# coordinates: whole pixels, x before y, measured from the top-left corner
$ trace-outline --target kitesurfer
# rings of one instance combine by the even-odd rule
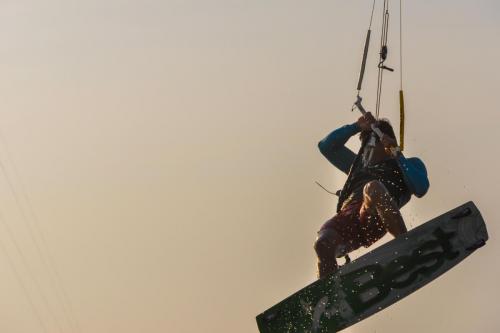
[[[356,123],[338,128],[325,137],[318,145],[320,151],[334,166],[348,175],[347,181],[340,192],[336,215],[325,223],[320,229],[314,247],[318,257],[318,277],[322,278],[338,270],[337,259],[363,246],[368,247],[380,239],[388,232],[395,237],[408,232],[399,209],[410,200],[412,194],[421,198],[430,187],[424,162],[417,158],[405,158],[400,151],[396,153],[397,141],[392,127],[387,120],[376,120],[369,112],[359,118]],[[350,138],[360,132],[361,148],[357,155],[344,145]],[[384,134],[380,139],[372,133],[372,123]]]

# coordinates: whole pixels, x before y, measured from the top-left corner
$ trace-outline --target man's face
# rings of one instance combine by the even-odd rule
[[[372,157],[377,160],[384,159],[389,156],[392,156],[390,152],[391,151],[386,150],[386,149],[382,142],[377,138],[375,145],[373,148],[373,153]]]
[[[387,153],[385,148],[381,141],[377,139],[377,141],[374,149],[376,154],[381,154],[379,155],[385,154]]]

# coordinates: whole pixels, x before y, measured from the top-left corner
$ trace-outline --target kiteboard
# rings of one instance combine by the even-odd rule
[[[377,248],[363,256],[343,266],[336,272],[304,288],[256,317],[257,323],[260,333],[334,333],[346,328],[384,309],[429,283],[456,265],[487,242],[488,236],[484,221],[478,209],[473,202],[469,202],[433,219]]]

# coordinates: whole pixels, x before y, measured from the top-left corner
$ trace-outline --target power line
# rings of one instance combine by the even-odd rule
[[[34,314],[38,321],[43,332],[48,333],[47,327],[42,318],[40,312],[37,307],[26,285],[21,277],[21,275],[17,269],[13,259],[9,254],[5,245],[1,240],[0,242],[0,247],[2,251],[7,258],[15,277],[22,289]],[[2,223],[6,227],[6,223],[0,213],[0,219]],[[7,227],[8,231],[11,229]]]
[[[56,293],[58,300],[61,305],[67,321],[74,330],[80,333],[82,332],[78,322],[75,317],[69,297],[65,289],[60,275],[48,247],[47,242],[32,204],[27,194],[23,190],[22,181],[7,144],[6,141],[0,130],[0,141],[1,141],[8,159],[21,188],[21,195],[31,217],[31,221],[37,230],[35,231],[31,224],[18,193],[4,164],[0,159],[0,166],[7,180],[8,184],[28,230],[30,237],[34,244],[41,261],[48,273],[52,286]],[[41,245],[37,238],[36,234],[41,241]]]
[[[19,244],[15,237],[13,232],[9,225],[4,218],[0,218],[0,219],[6,230],[8,235],[10,238],[18,254],[21,259],[22,264],[25,268],[40,296],[47,309],[47,310],[58,327],[60,332],[62,332],[62,330],[59,322],[48,301],[48,299],[43,291],[39,281],[33,271],[31,267],[28,263],[26,257]]]

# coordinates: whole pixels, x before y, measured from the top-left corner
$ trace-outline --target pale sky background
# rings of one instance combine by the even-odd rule
[[[112,333],[161,332],[256,333],[255,316],[315,280],[315,254],[312,247],[319,226],[333,215],[336,200],[314,184],[315,179],[331,189],[338,189],[346,179],[319,154],[315,144],[333,128],[356,121],[358,113],[350,113],[372,1],[307,1],[153,0],[133,1],[99,0],[0,1],[0,128],[4,138],[0,146],[0,160],[5,169],[0,178],[0,210],[6,224],[0,224],[0,331],[11,333]],[[404,81],[407,105],[406,156],[418,156],[427,163],[432,189],[423,199],[414,199],[402,212],[410,228],[469,200],[474,200],[484,215],[491,236],[489,244],[438,280],[395,305],[349,329],[349,333],[404,332],[494,333],[500,331],[498,304],[500,297],[497,195],[500,180],[498,88],[500,84],[500,2],[493,0],[405,1],[404,42]],[[374,37],[363,91],[367,107],[373,110],[381,0],[374,21]],[[385,75],[382,116],[391,118],[397,128],[399,73]],[[398,2],[392,1],[389,65],[399,68]],[[53,278],[30,235],[30,230],[43,230],[42,251],[49,250],[60,279]],[[61,281],[72,306],[64,308],[61,293],[53,281]],[[30,211],[24,196],[28,196],[37,219],[22,219]],[[11,180],[22,210],[8,187]],[[350,146],[357,149],[356,138]]]

